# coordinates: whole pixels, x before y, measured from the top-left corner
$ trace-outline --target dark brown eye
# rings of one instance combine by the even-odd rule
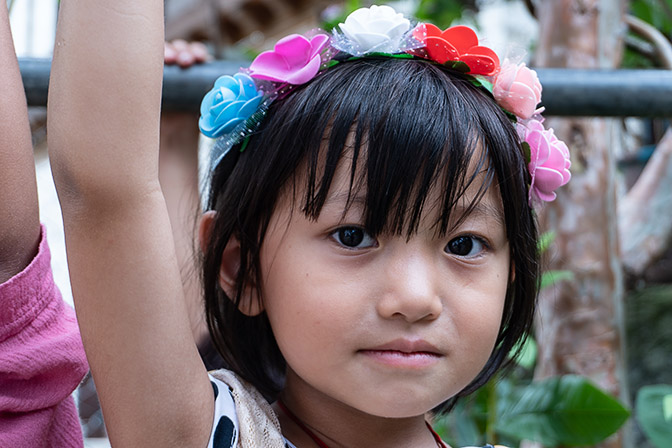
[[[364,229],[357,227],[344,227],[335,231],[332,236],[339,244],[347,248],[353,249],[358,248],[368,248],[376,245],[375,239],[368,234]]]
[[[467,258],[479,255],[484,249],[484,245],[481,240],[472,236],[460,236],[455,238],[448,243],[446,247],[446,251],[452,254]]]

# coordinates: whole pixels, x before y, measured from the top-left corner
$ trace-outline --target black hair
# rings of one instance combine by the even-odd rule
[[[496,346],[483,370],[463,391],[434,410],[439,413],[448,410],[457,398],[473,392],[509,361],[509,352],[530,330],[535,306],[539,274],[536,223],[526,195],[529,178],[525,158],[514,125],[484,89],[473,85],[468,77],[421,59],[368,58],[339,64],[272,104],[267,116],[242,153],[235,146],[213,172],[210,186],[209,209],[217,211],[202,264],[207,321],[212,338],[228,367],[256,386],[270,400],[281,390],[286,363],[275,341],[266,313],[249,318],[238,310],[245,285],[261,285],[259,251],[281,192],[294,190],[297,209],[316,220],[326,199],[336,168],[347,150],[352,154],[351,196],[360,191],[365,193],[364,224],[372,235],[387,233],[412,235],[417,229],[427,196],[432,188],[440,188],[443,194],[437,227],[443,234],[449,229],[451,210],[471,183],[482,182],[471,206],[496,182],[502,200],[511,260],[511,280],[507,288],[505,306]],[[240,240],[240,267],[236,280],[236,295],[229,298],[218,284],[223,251],[232,236]]]

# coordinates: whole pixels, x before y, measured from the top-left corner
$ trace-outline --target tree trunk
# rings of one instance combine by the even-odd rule
[[[562,282],[541,292],[537,334],[540,349],[536,375],[540,378],[571,373],[586,376],[603,389],[626,400],[625,386],[622,317],[624,282],[620,258],[616,203],[620,186],[615,161],[622,143],[620,123],[614,119],[594,118],[548,119],[546,125],[555,129],[556,134],[567,143],[572,154],[572,181],[558,192],[558,199],[540,212],[542,229],[555,229],[557,237],[545,268],[571,270],[575,275],[574,280]],[[536,65],[543,67],[600,68],[615,68],[619,66],[623,45],[625,0],[544,0],[536,3],[540,29],[540,40],[536,55]],[[622,435],[615,435],[598,446],[613,448],[622,447]]]
[[[636,276],[641,276],[649,266],[667,251],[672,241],[672,183],[672,128],[670,128],[658,144],[655,151],[635,184],[625,197],[619,203],[619,223],[621,250],[625,271]]]

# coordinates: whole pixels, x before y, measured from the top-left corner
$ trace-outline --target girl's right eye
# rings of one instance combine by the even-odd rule
[[[349,249],[363,249],[377,246],[377,241],[363,229],[358,227],[342,227],[333,232],[330,236],[340,245]]]
[[[460,236],[451,240],[447,245],[445,250],[450,253],[465,258],[474,258],[482,254],[486,247],[487,246],[482,239],[474,236],[466,235],[464,236]]]

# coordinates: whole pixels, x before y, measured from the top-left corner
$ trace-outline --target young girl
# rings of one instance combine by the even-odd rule
[[[0,446],[19,448],[55,446],[67,448],[83,446],[82,433],[74,402],[71,395],[88,369],[73,310],[64,303],[53,279],[50,264],[50,254],[44,227],[40,226],[34,161],[25,95],[12,41],[7,6],[0,6],[0,365]]]
[[[541,90],[533,72],[523,66],[505,66],[465,26],[442,31],[432,25],[414,25],[388,6],[355,11],[333,35],[287,36],[236,76],[220,78],[202,103],[201,131],[216,139],[208,210],[200,225],[206,310],[211,334],[230,369],[207,374],[198,357],[186,318],[168,218],[156,174],[161,76],[162,2],[158,0],[63,2],[50,90],[49,131],[54,173],[63,209],[73,289],[81,330],[113,446],[363,447],[445,447],[426,421],[487,381],[507,360],[511,349],[528,332],[535,302],[538,271],[535,222],[530,202],[554,197],[553,189],[569,179],[567,148],[540,125],[535,110]],[[487,79],[495,81],[493,100]]]

